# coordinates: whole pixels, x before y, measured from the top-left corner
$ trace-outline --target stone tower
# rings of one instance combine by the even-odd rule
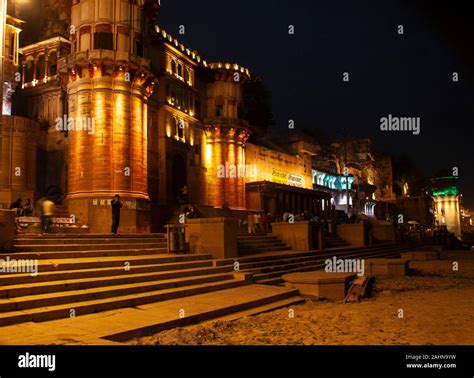
[[[214,75],[214,80],[207,84],[207,117],[204,121],[204,128],[206,143],[205,157],[206,173],[205,203],[219,208],[226,202],[232,209],[245,209],[245,175],[247,174],[245,158],[245,144],[250,135],[248,123],[239,118],[239,110],[242,100],[242,83],[249,78],[249,71],[235,64],[223,63],[211,63],[210,67]]]
[[[121,227],[122,232],[149,232],[149,196],[147,192],[147,125],[148,119],[147,102],[154,89],[155,79],[150,73],[150,62],[145,58],[144,43],[147,22],[144,10],[158,12],[160,1],[86,0],[73,0],[71,16],[71,30],[72,52],[64,61],[63,71],[67,70],[69,81],[67,86],[68,100],[68,113],[56,127],[68,129],[69,147],[68,185],[67,203],[71,214],[90,227],[91,232],[110,232],[110,201],[115,194],[119,194],[123,203]]]

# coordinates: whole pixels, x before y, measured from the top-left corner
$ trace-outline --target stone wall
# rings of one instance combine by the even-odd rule
[[[36,187],[36,169],[37,145],[39,126],[36,122],[25,118],[12,116],[2,116],[0,127],[0,208],[6,208],[15,200],[20,196],[24,201],[27,197],[33,199]]]

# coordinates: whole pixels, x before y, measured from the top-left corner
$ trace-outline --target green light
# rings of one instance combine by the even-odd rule
[[[437,190],[433,190],[433,196],[439,196],[452,195],[456,195],[460,194],[460,192],[458,188],[454,186],[450,187],[448,187],[443,189]]]

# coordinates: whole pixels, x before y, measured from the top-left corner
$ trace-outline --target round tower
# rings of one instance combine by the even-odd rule
[[[207,117],[204,121],[205,143],[205,165],[206,169],[205,196],[205,203],[218,208],[225,204],[234,209],[245,209],[245,178],[248,173],[245,158],[245,144],[250,135],[249,124],[238,116],[242,100],[242,83],[249,78],[249,70],[235,64],[223,63],[213,63],[209,66],[214,75],[214,81],[207,84]]]
[[[147,191],[147,101],[156,83],[149,71],[149,62],[145,57],[145,35],[147,22],[143,8],[159,10],[159,0],[126,2],[119,0],[73,0],[71,23],[72,51],[66,62],[69,78],[68,89],[68,114],[55,125],[67,131],[69,139],[68,193],[67,198],[70,213],[89,226],[92,232],[110,232],[110,200],[118,193],[124,203],[121,227],[122,232],[149,232],[149,197]]]

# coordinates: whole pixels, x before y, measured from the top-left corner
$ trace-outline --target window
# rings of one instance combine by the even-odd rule
[[[183,66],[180,64],[178,64],[178,75],[179,77],[183,77]]]
[[[217,104],[216,107],[216,117],[222,117],[223,115],[223,105],[221,104]]]
[[[113,34],[109,32],[97,32],[95,33],[94,34],[94,49],[100,49],[113,50]]]
[[[187,84],[190,80],[189,70],[187,69],[185,69],[184,74],[184,79]]]
[[[172,74],[175,74],[177,71],[177,66],[175,61],[173,59],[171,62],[171,70]]]

